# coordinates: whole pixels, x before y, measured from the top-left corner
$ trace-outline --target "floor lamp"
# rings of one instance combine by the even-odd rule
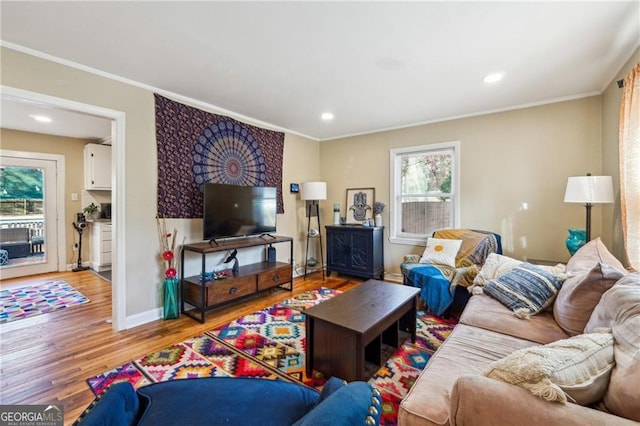
[[[612,176],[593,176],[589,173],[585,176],[568,177],[565,195],[564,202],[577,203],[584,203],[586,210],[586,242],[590,241],[591,237],[591,208],[593,204],[600,203],[612,203],[614,200],[613,195]]]
[[[306,213],[308,220],[308,224],[306,236],[305,268],[304,277],[306,280],[307,271],[309,244],[311,229],[311,217],[316,215],[318,224],[318,235],[320,242],[320,267],[322,271],[322,279],[325,279],[324,269],[323,266],[324,262],[323,258],[322,237],[319,210],[319,200],[326,200],[326,182],[306,182],[300,184],[300,192],[301,200],[306,200]]]

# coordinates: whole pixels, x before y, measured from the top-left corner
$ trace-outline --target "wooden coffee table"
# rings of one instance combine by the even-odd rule
[[[411,334],[412,343],[416,340],[416,297],[420,289],[376,280],[369,280],[350,290],[305,310],[306,322],[306,375],[311,376],[313,368],[329,377],[334,376],[348,381],[365,380],[365,360],[381,366],[381,353],[382,343],[399,347],[399,329],[407,331]]]

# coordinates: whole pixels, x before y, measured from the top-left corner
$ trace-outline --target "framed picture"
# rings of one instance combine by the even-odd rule
[[[361,224],[365,220],[373,217],[373,205],[375,201],[375,188],[348,188],[346,191],[346,216],[348,224]]]

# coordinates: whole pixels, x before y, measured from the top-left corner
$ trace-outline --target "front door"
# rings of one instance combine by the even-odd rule
[[[16,153],[5,151],[0,156],[0,276],[4,279],[44,273],[58,270],[57,211],[57,198],[58,186],[56,174],[57,160],[33,158],[29,152],[29,158],[19,157]]]

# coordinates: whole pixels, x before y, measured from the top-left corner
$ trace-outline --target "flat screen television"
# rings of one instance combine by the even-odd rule
[[[224,238],[268,234],[276,231],[277,194],[275,187],[255,187],[224,184],[206,183],[204,187],[203,220],[203,234],[204,240],[213,241]]]

